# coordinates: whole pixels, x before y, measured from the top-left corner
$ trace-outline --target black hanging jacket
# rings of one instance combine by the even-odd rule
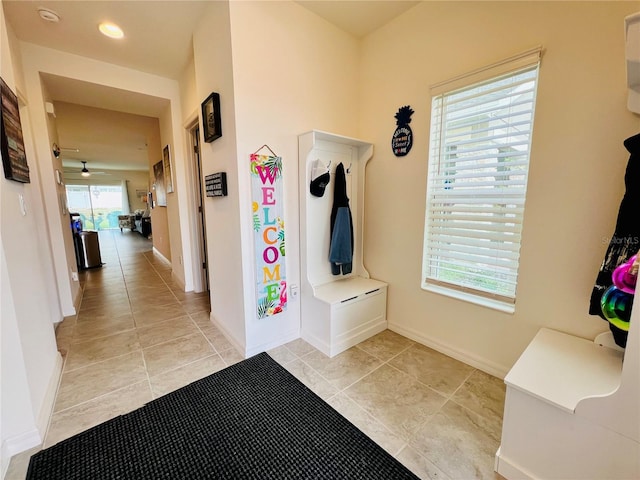
[[[640,133],[625,140],[624,145],[630,154],[625,174],[625,192],[620,206],[614,233],[611,239],[592,292],[589,311],[590,315],[598,315],[605,319],[601,309],[600,302],[603,294],[613,283],[611,276],[616,267],[624,263],[640,250],[640,222],[638,214],[640,210]],[[620,329],[610,323],[610,329],[617,344],[622,347],[626,347],[627,332]]]
[[[351,273],[352,269],[353,247],[354,243],[352,218],[349,206],[349,199],[347,195],[345,172],[343,164],[339,163],[336,168],[334,186],[334,197],[330,220],[330,253],[329,258],[331,265],[331,270],[333,275],[338,275],[341,273],[344,275]]]

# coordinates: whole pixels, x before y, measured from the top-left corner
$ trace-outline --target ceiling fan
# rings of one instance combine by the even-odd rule
[[[80,171],[80,175],[85,178],[89,177],[93,175],[107,175],[109,176],[113,174],[107,172],[101,171],[89,170],[87,167],[87,161],[80,161],[83,165],[83,167]],[[73,175],[73,172],[69,172],[72,173]]]

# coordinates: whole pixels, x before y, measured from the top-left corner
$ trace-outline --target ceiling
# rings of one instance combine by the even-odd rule
[[[133,1],[69,0],[59,1],[3,0],[3,4],[6,17],[20,40],[31,43],[167,77],[177,79],[192,56],[191,41],[192,33],[208,5],[208,1]],[[117,23],[126,32],[122,40],[113,40],[99,34],[97,27],[102,20]],[[56,23],[48,22],[40,18],[37,11],[39,6],[55,11],[61,20]]]
[[[192,56],[192,34],[211,0],[37,0],[2,0],[5,16],[19,40],[178,80]],[[167,104],[165,100],[52,75],[43,75],[43,81],[54,101],[106,109],[150,117],[158,117]],[[358,38],[365,36],[420,2],[399,0],[297,0],[296,3],[322,17],[339,28]],[[65,141],[70,145],[84,145],[84,151],[66,154],[75,166],[82,158],[108,169],[112,157],[104,154],[104,145],[95,145],[95,152],[90,142],[80,137],[82,132],[67,132]],[[111,40],[99,34],[97,27],[101,21],[110,21],[118,24],[126,32],[123,40]],[[126,150],[119,149],[120,168],[130,160],[132,169],[147,169],[141,162],[138,147],[133,146],[128,155]],[[56,23],[44,21],[38,14],[38,7],[50,9],[59,15],[60,21]],[[117,137],[117,129],[111,139],[113,143],[123,145],[128,139]]]

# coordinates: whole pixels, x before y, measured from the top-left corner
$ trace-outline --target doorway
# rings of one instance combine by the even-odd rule
[[[194,190],[193,201],[195,202],[196,220],[196,240],[198,244],[198,249],[202,263],[200,271],[201,273],[201,283],[204,291],[209,291],[209,274],[207,252],[207,242],[204,212],[202,174],[200,154],[199,125],[197,121],[189,130],[190,143],[191,147],[191,160]]]

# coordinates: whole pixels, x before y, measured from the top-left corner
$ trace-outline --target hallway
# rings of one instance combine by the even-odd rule
[[[64,367],[44,447],[49,446],[111,418],[131,411],[151,400],[243,359],[210,320],[208,294],[185,293],[171,278],[171,267],[152,252],[151,241],[134,232],[100,231],[100,245],[104,267],[81,273],[83,296],[76,318],[67,318],[57,329],[58,347],[64,358]],[[269,351],[270,355],[319,396],[423,479],[500,479],[493,471],[493,458],[499,444],[504,404],[504,385],[502,381],[387,330],[330,359],[300,339]],[[40,448],[13,457],[6,479],[24,480],[29,457]]]
[[[220,369],[240,359],[239,355],[209,321],[209,302],[207,293],[185,293],[171,277],[171,267],[151,251],[152,242],[135,232],[101,231],[100,246],[104,267],[81,272],[83,296],[77,317],[65,319],[56,332],[58,347],[65,359],[63,372],[50,425],[45,443],[45,447],[115,416],[135,409],[152,399]]]

